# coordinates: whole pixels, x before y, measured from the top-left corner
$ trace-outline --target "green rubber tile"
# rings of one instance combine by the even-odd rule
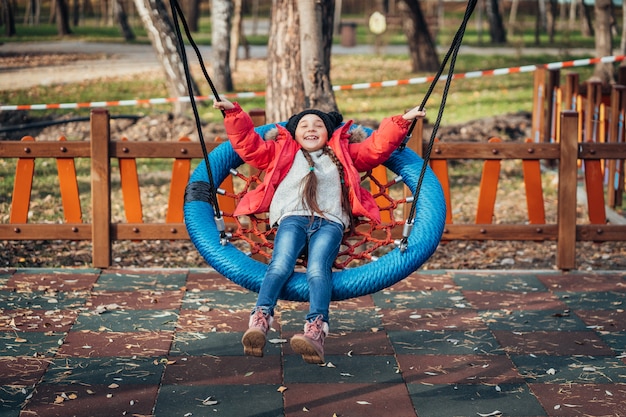
[[[282,372],[281,355],[268,355],[261,358],[249,356],[222,356],[218,357],[210,356],[170,357],[163,379],[163,385],[222,385],[277,384],[282,384]]]
[[[614,384],[553,384],[531,383],[529,386],[550,416],[558,417],[599,416],[624,417],[625,413],[626,395],[626,386]]]
[[[490,331],[486,330],[477,330],[475,331],[422,331],[418,332],[400,331],[393,331],[388,333],[391,341],[395,349],[398,354],[447,354],[451,355],[468,354],[503,354],[504,351],[496,339]]]
[[[581,271],[571,271],[567,273],[541,274],[537,276],[544,284],[548,288],[553,291],[589,292],[591,291],[595,292],[604,291],[623,290],[626,283],[626,273],[609,272],[595,271],[592,273]]]
[[[310,384],[289,384],[288,390],[283,393],[285,400],[285,416],[310,416],[381,417],[401,417],[416,416],[404,384],[382,383],[374,384],[336,383]]]
[[[0,386],[16,386],[25,387],[34,386],[40,380],[47,368],[49,363],[49,359],[28,357],[0,356]]]
[[[258,294],[247,291],[198,291],[194,292],[186,292],[182,301],[182,307],[186,309],[210,308],[219,309],[245,310],[250,311],[254,308]]]
[[[153,417],[191,416],[196,417],[204,417],[220,415],[231,417],[276,417],[283,416],[283,395],[278,391],[279,385],[255,385],[218,385],[204,386],[164,385],[160,388]]]
[[[626,358],[626,333],[622,332],[618,333],[610,333],[604,332],[599,335],[602,341],[614,351],[615,353],[623,358]]]
[[[517,272],[485,272],[473,273],[453,272],[452,277],[453,281],[464,290],[502,291],[525,292],[540,292],[548,290],[538,278],[536,274],[528,274]]]
[[[70,357],[54,359],[50,364],[43,380],[43,384],[84,385],[104,385],[117,384],[121,386],[143,384],[158,384],[164,371],[166,359],[162,358],[151,357],[129,357],[83,358]]]
[[[566,303],[568,307],[574,310],[607,310],[622,309],[626,308],[626,292],[620,291],[600,291],[598,292],[555,292],[556,295]]]
[[[55,355],[59,347],[66,335],[65,333],[45,332],[23,332],[19,333],[11,332],[0,332],[0,356],[17,356],[40,357],[51,357]]]
[[[94,285],[94,290],[99,291],[126,291],[149,290],[179,290],[185,286],[186,282],[186,273],[180,272],[163,272],[157,273],[153,271],[147,272],[128,272],[122,271],[120,272],[103,272]]]
[[[71,273],[82,274],[98,274],[102,271],[97,268],[76,268],[78,269],[70,268],[18,268],[13,271],[16,273],[33,275],[46,274],[67,274]]]
[[[142,331],[173,330],[175,329],[178,317],[178,312],[174,310],[116,310],[99,314],[93,311],[82,312],[77,318],[73,330],[78,331],[86,330],[99,331],[122,332]]]
[[[384,328],[388,331],[396,331],[401,330],[412,331],[429,330],[427,331],[442,330],[469,330],[488,329],[476,310],[452,308],[444,309],[402,309],[398,310],[394,309],[389,310],[385,309],[380,311]]]
[[[601,332],[622,332],[626,331],[626,310],[621,309],[617,310],[604,311],[600,310],[590,311],[575,311],[576,315],[581,318],[590,329],[594,329]]]
[[[129,416],[151,416],[156,399],[158,390],[158,385],[132,385],[116,387],[110,387],[106,385],[83,385],[79,384],[67,385],[60,385],[40,384],[24,408],[22,415],[28,416],[51,417],[85,416],[94,417]]]
[[[569,308],[564,302],[550,292],[543,291],[539,292],[525,292],[505,291],[463,290],[462,293],[472,307],[478,310],[565,310]]]
[[[7,321],[0,321],[0,331],[12,331],[16,329],[19,332],[68,332],[75,321],[78,313],[76,310],[45,310],[20,309],[16,310],[4,310],[1,317]]]
[[[112,305],[118,308],[137,310],[175,310],[180,309],[183,295],[183,291],[162,291],[141,290],[137,291],[104,291],[92,292],[90,297],[86,302],[85,307],[91,309],[95,309]]]
[[[0,417],[19,417],[22,409],[28,398],[33,392],[33,387],[23,387],[14,385],[4,386],[0,385]]]
[[[502,311],[495,310],[491,311],[484,311],[479,313],[483,320],[491,330],[505,330],[527,332],[535,330],[556,331],[583,331],[587,329],[587,325],[576,315],[563,310],[557,311],[532,310],[512,311]]]
[[[58,310],[58,309],[67,310],[82,307],[85,303],[88,293],[83,291],[75,292],[42,292],[38,291],[28,292],[0,291],[0,308],[5,309],[21,309]]]
[[[463,385],[459,384],[439,385],[407,384],[410,396],[416,411],[419,417],[474,417],[478,415],[499,415],[519,417],[546,416],[545,410],[530,390],[525,384],[474,385]],[[497,414],[496,411],[502,412]]]
[[[447,291],[431,291],[409,292],[401,292],[385,290],[372,295],[377,307],[384,309],[409,309],[432,308],[469,308],[470,306],[461,292],[453,290]]]
[[[618,358],[602,356],[559,356],[515,355],[511,357],[520,372],[529,382],[546,383],[609,383],[622,384],[626,383],[626,375],[624,371],[626,364]]]
[[[595,332],[589,331],[541,331],[525,332],[513,331],[491,330],[504,350],[508,353],[514,355],[534,354],[535,355],[559,355],[563,356],[578,355],[611,356],[615,354],[602,340]]]
[[[64,270],[59,272],[30,272],[26,273],[19,271],[14,274],[8,281],[7,286],[18,291],[28,291],[32,290],[43,291],[49,290],[64,291],[68,292],[73,291],[90,291],[98,277],[98,272],[90,272],[76,271],[70,272]]]
[[[330,332],[367,332],[373,329],[382,329],[382,323],[380,314],[373,309],[363,311],[343,310],[330,310],[329,324]],[[302,311],[285,310],[281,311],[279,320],[282,331],[291,333],[302,332],[304,327],[308,310]]]
[[[394,356],[369,356],[325,355],[325,366],[306,363],[300,356],[294,354],[284,356],[284,384],[300,383],[402,383],[402,378],[400,374],[398,365]]]
[[[228,333],[221,333],[217,332],[213,333],[187,333],[179,332],[175,334],[174,341],[171,351],[171,355],[176,356],[204,356],[208,355],[219,356],[244,356],[242,343],[240,342],[244,332]],[[264,350],[264,355],[281,355],[281,343],[273,343],[269,341],[274,339],[270,336]]]
[[[398,359],[404,380],[408,383],[433,384],[484,384],[523,383],[524,379],[516,369],[512,361],[505,355],[436,355],[398,355]]]
[[[148,357],[154,357],[168,354],[175,334],[171,331],[118,332],[72,331],[65,337],[65,342],[58,351],[58,356],[63,357],[129,357],[133,356]]]

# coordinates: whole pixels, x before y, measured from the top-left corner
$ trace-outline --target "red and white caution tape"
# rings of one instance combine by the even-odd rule
[[[531,72],[544,68],[549,70],[593,65],[599,63],[611,63],[623,61],[626,57],[625,55],[599,57],[543,64],[478,71],[473,71],[454,75],[453,79],[473,78]],[[0,111],[27,110],[70,109],[125,106],[164,104],[175,102],[190,102],[189,97],[179,97],[177,98],[157,98],[149,99],[108,101],[73,103],[13,105],[0,105]],[[339,91],[412,85],[432,82],[435,76],[419,77],[402,80],[393,80],[337,86],[333,86],[333,91]],[[243,99],[264,96],[266,92],[244,92],[240,93],[228,94],[223,95],[228,98],[236,98]],[[212,100],[214,96],[196,96],[196,101]],[[447,79],[447,75],[443,75],[438,79],[442,81]]]

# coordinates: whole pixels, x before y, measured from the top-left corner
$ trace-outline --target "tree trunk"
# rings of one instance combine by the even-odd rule
[[[231,44],[229,54],[229,64],[232,71],[236,71],[238,56],[238,52],[242,35],[242,0],[234,0],[234,6],[232,24],[230,40],[231,40]]]
[[[115,9],[115,19],[119,25],[123,35],[125,41],[131,41],[135,39],[134,33],[132,29],[128,23],[127,15],[124,8],[123,4],[123,0],[115,0],[113,6]]]
[[[625,55],[626,55],[626,4],[622,4],[622,31],[620,45],[620,54]],[[626,66],[626,61],[622,61],[620,65],[622,66]]]
[[[15,19],[12,5],[10,0],[2,0],[1,5],[0,3],[1,21],[5,25],[4,36],[10,37],[16,34]]]
[[[334,0],[299,0],[298,5],[298,11],[300,23],[300,35],[301,69],[305,99],[303,108],[316,108],[326,112],[337,111],[336,102],[330,79],[330,53],[332,38]]]
[[[56,0],[56,21],[57,31],[58,35],[63,36],[68,35],[72,33],[69,26],[69,10],[67,4],[65,0]]]
[[[612,0],[596,0],[594,8],[595,26],[594,24],[595,36],[595,52],[597,57],[608,56],[612,55],[611,21],[612,21],[611,13],[612,9]],[[612,63],[596,63],[594,70],[593,78],[602,81],[603,84],[610,84],[615,82]]]
[[[184,6],[186,21],[188,25],[190,32],[197,32],[199,29],[200,4],[200,0],[186,0],[183,4]]]
[[[583,23],[581,26],[581,35],[588,37],[594,37],[594,30],[592,22],[591,11],[591,6],[586,5],[584,1],[581,1],[581,9],[584,19],[582,19]]]
[[[217,90],[225,92],[233,90],[233,84],[230,65],[230,52],[231,44],[230,39],[233,8],[232,0],[213,0],[212,14],[211,16],[212,28],[211,39],[213,77],[213,83]]]
[[[512,0],[511,7],[509,15],[508,28],[507,35],[510,39],[514,35],[517,24],[517,13],[519,4],[519,0]]]
[[[402,22],[403,29],[408,42],[410,53],[412,72],[435,72],[439,70],[440,64],[435,44],[418,0],[403,0],[398,2],[398,5],[401,15],[406,16]]]
[[[268,42],[266,105],[266,113],[268,122],[276,122],[286,120],[293,114],[302,109],[305,99],[301,68],[299,24],[299,16],[295,0],[272,0],[270,31]]]
[[[490,34],[491,42],[497,44],[502,44],[506,43],[506,32],[503,25],[503,21],[501,15],[498,4],[498,0],[486,0],[486,12],[489,24],[489,30]]]
[[[546,11],[546,24],[549,41],[550,45],[554,43],[554,39],[556,23],[556,20],[558,8],[557,0],[549,0],[549,6]]]
[[[179,51],[178,42],[173,28],[171,20],[162,0],[134,0],[137,11],[142,20],[158,58],[164,70],[166,84],[170,97],[180,97],[189,95],[186,82],[184,66]],[[182,114],[184,107],[182,103],[178,101],[174,103],[173,113],[177,115]],[[192,86],[195,92],[195,86]]]

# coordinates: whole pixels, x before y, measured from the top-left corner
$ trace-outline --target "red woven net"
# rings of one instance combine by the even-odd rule
[[[374,170],[363,174],[361,178],[362,185],[372,193],[381,211],[382,224],[375,224],[364,218],[357,218],[355,230],[346,232],[334,267],[338,269],[357,266],[381,256],[395,247],[395,241],[401,237],[405,207],[408,208],[407,197],[411,195],[407,188],[396,177],[387,180],[395,175],[381,166]],[[222,188],[223,194],[219,196],[220,204],[228,230],[232,235],[230,242],[259,261],[267,263],[271,257],[275,228],[271,228],[265,215],[254,215],[237,218],[233,217],[232,210],[248,190],[254,189],[261,181],[259,174],[247,166],[242,166],[239,171],[233,171],[233,185],[223,183]],[[306,264],[306,258],[302,258],[298,261],[301,266]],[[241,172],[246,170],[251,174],[245,175]]]

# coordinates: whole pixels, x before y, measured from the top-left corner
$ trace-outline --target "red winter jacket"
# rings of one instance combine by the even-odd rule
[[[277,186],[287,174],[293,163],[295,155],[301,147],[284,127],[277,125],[278,133],[275,140],[265,140],[256,132],[252,121],[248,114],[242,110],[239,104],[235,103],[235,108],[226,111],[224,122],[228,137],[236,153],[248,164],[266,172],[262,184],[246,193],[237,206],[234,215],[243,215],[263,213],[268,211]],[[358,217],[364,216],[375,222],[380,223],[380,212],[372,195],[360,185],[361,180],[359,172],[367,171],[385,162],[406,136],[410,122],[405,120],[399,115],[383,119],[378,129],[362,142],[354,143],[349,142],[351,121],[336,129],[329,141],[329,145],[344,167],[345,176],[344,180],[349,189],[349,195],[353,216]]]

